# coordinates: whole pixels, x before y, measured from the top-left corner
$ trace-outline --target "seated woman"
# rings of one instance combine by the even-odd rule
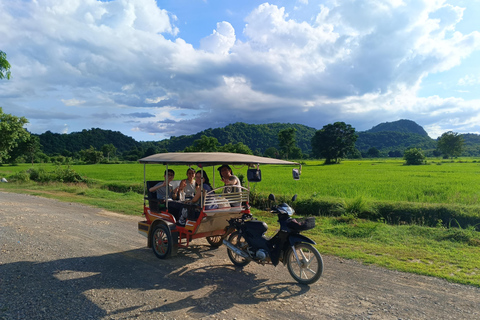
[[[213,190],[210,184],[208,176],[205,171],[202,176],[202,171],[198,170],[195,175],[195,179],[196,183],[195,188],[195,192],[194,196],[191,201],[186,201],[186,203],[190,203],[195,205],[198,208],[201,204],[202,186],[205,193]],[[188,214],[188,210],[194,210],[196,209],[191,207],[189,208],[185,207],[182,209],[182,213],[178,222],[183,225],[185,224]],[[208,207],[204,209],[209,209]]]

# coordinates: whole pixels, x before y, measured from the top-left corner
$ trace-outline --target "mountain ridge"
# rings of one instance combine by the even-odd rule
[[[259,124],[248,124],[241,122],[236,122],[223,127],[206,129],[191,135],[176,136],[158,141],[137,141],[121,132],[94,128],[68,134],[59,134],[48,131],[38,136],[46,154],[70,154],[92,146],[99,151],[104,144],[113,144],[119,153],[130,153],[133,160],[138,155],[142,156],[146,153],[171,152],[180,152],[204,135],[210,137],[215,137],[222,146],[229,143],[235,144],[240,142],[246,145],[257,154],[263,154],[265,150],[271,147],[279,149],[278,140],[278,133],[282,130],[292,127],[296,129],[296,139],[297,145],[304,154],[309,154],[311,150],[310,142],[317,129],[299,124],[281,123]],[[392,151],[403,153],[408,148],[415,147],[432,152],[436,149],[436,139],[432,139],[422,127],[412,120],[402,119],[397,121],[380,123],[368,130],[356,132],[358,136],[356,147],[360,152],[366,152],[371,148],[375,148],[385,155]],[[463,134],[468,155],[480,155],[480,135],[474,134]]]

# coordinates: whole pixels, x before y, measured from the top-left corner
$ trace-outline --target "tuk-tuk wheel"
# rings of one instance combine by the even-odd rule
[[[206,238],[207,241],[211,246],[216,248],[222,245],[223,241],[221,236],[211,236]]]
[[[152,237],[152,248],[154,253],[158,258],[163,259],[167,258],[171,254],[172,250],[172,237],[169,229],[167,225],[161,224],[157,224],[154,228],[151,235]]]

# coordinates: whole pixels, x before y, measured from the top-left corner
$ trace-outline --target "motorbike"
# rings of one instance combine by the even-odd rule
[[[271,206],[271,213],[277,214],[280,228],[271,238],[264,235],[269,228],[265,222],[254,219],[251,214],[245,214],[240,218],[228,219],[229,237],[222,242],[227,246],[228,257],[236,267],[244,267],[252,261],[262,265],[269,264],[276,266],[281,262],[286,265],[291,276],[300,284],[313,284],[321,277],[323,270],[323,261],[321,255],[314,246],[315,242],[299,232],[315,228],[315,217],[309,217],[302,219],[295,219],[291,216],[296,212],[286,203]],[[275,196],[270,193],[269,200],[275,203]],[[296,194],[291,200],[296,201]]]

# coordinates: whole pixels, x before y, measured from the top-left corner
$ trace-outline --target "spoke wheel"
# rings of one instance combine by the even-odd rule
[[[221,236],[211,236],[206,238],[207,242],[213,247],[216,248],[222,245],[223,241]]]
[[[247,251],[248,245],[244,238],[237,232],[239,231],[235,231],[229,236],[228,241],[236,247],[241,250],[245,252]],[[231,250],[227,248],[227,253],[230,259],[235,266],[242,267],[247,265],[250,261],[251,260],[246,259],[241,256],[238,255]]]
[[[298,243],[294,246],[296,251],[290,249],[287,255],[287,265],[289,273],[295,280],[301,284],[311,284],[317,281],[321,276],[323,272],[323,260],[319,252],[312,245],[304,243]]]
[[[152,236],[152,248],[154,253],[158,258],[163,259],[167,258],[171,253],[173,245],[172,243],[172,239],[170,231],[166,225],[162,224],[159,224],[155,226],[151,236]]]

